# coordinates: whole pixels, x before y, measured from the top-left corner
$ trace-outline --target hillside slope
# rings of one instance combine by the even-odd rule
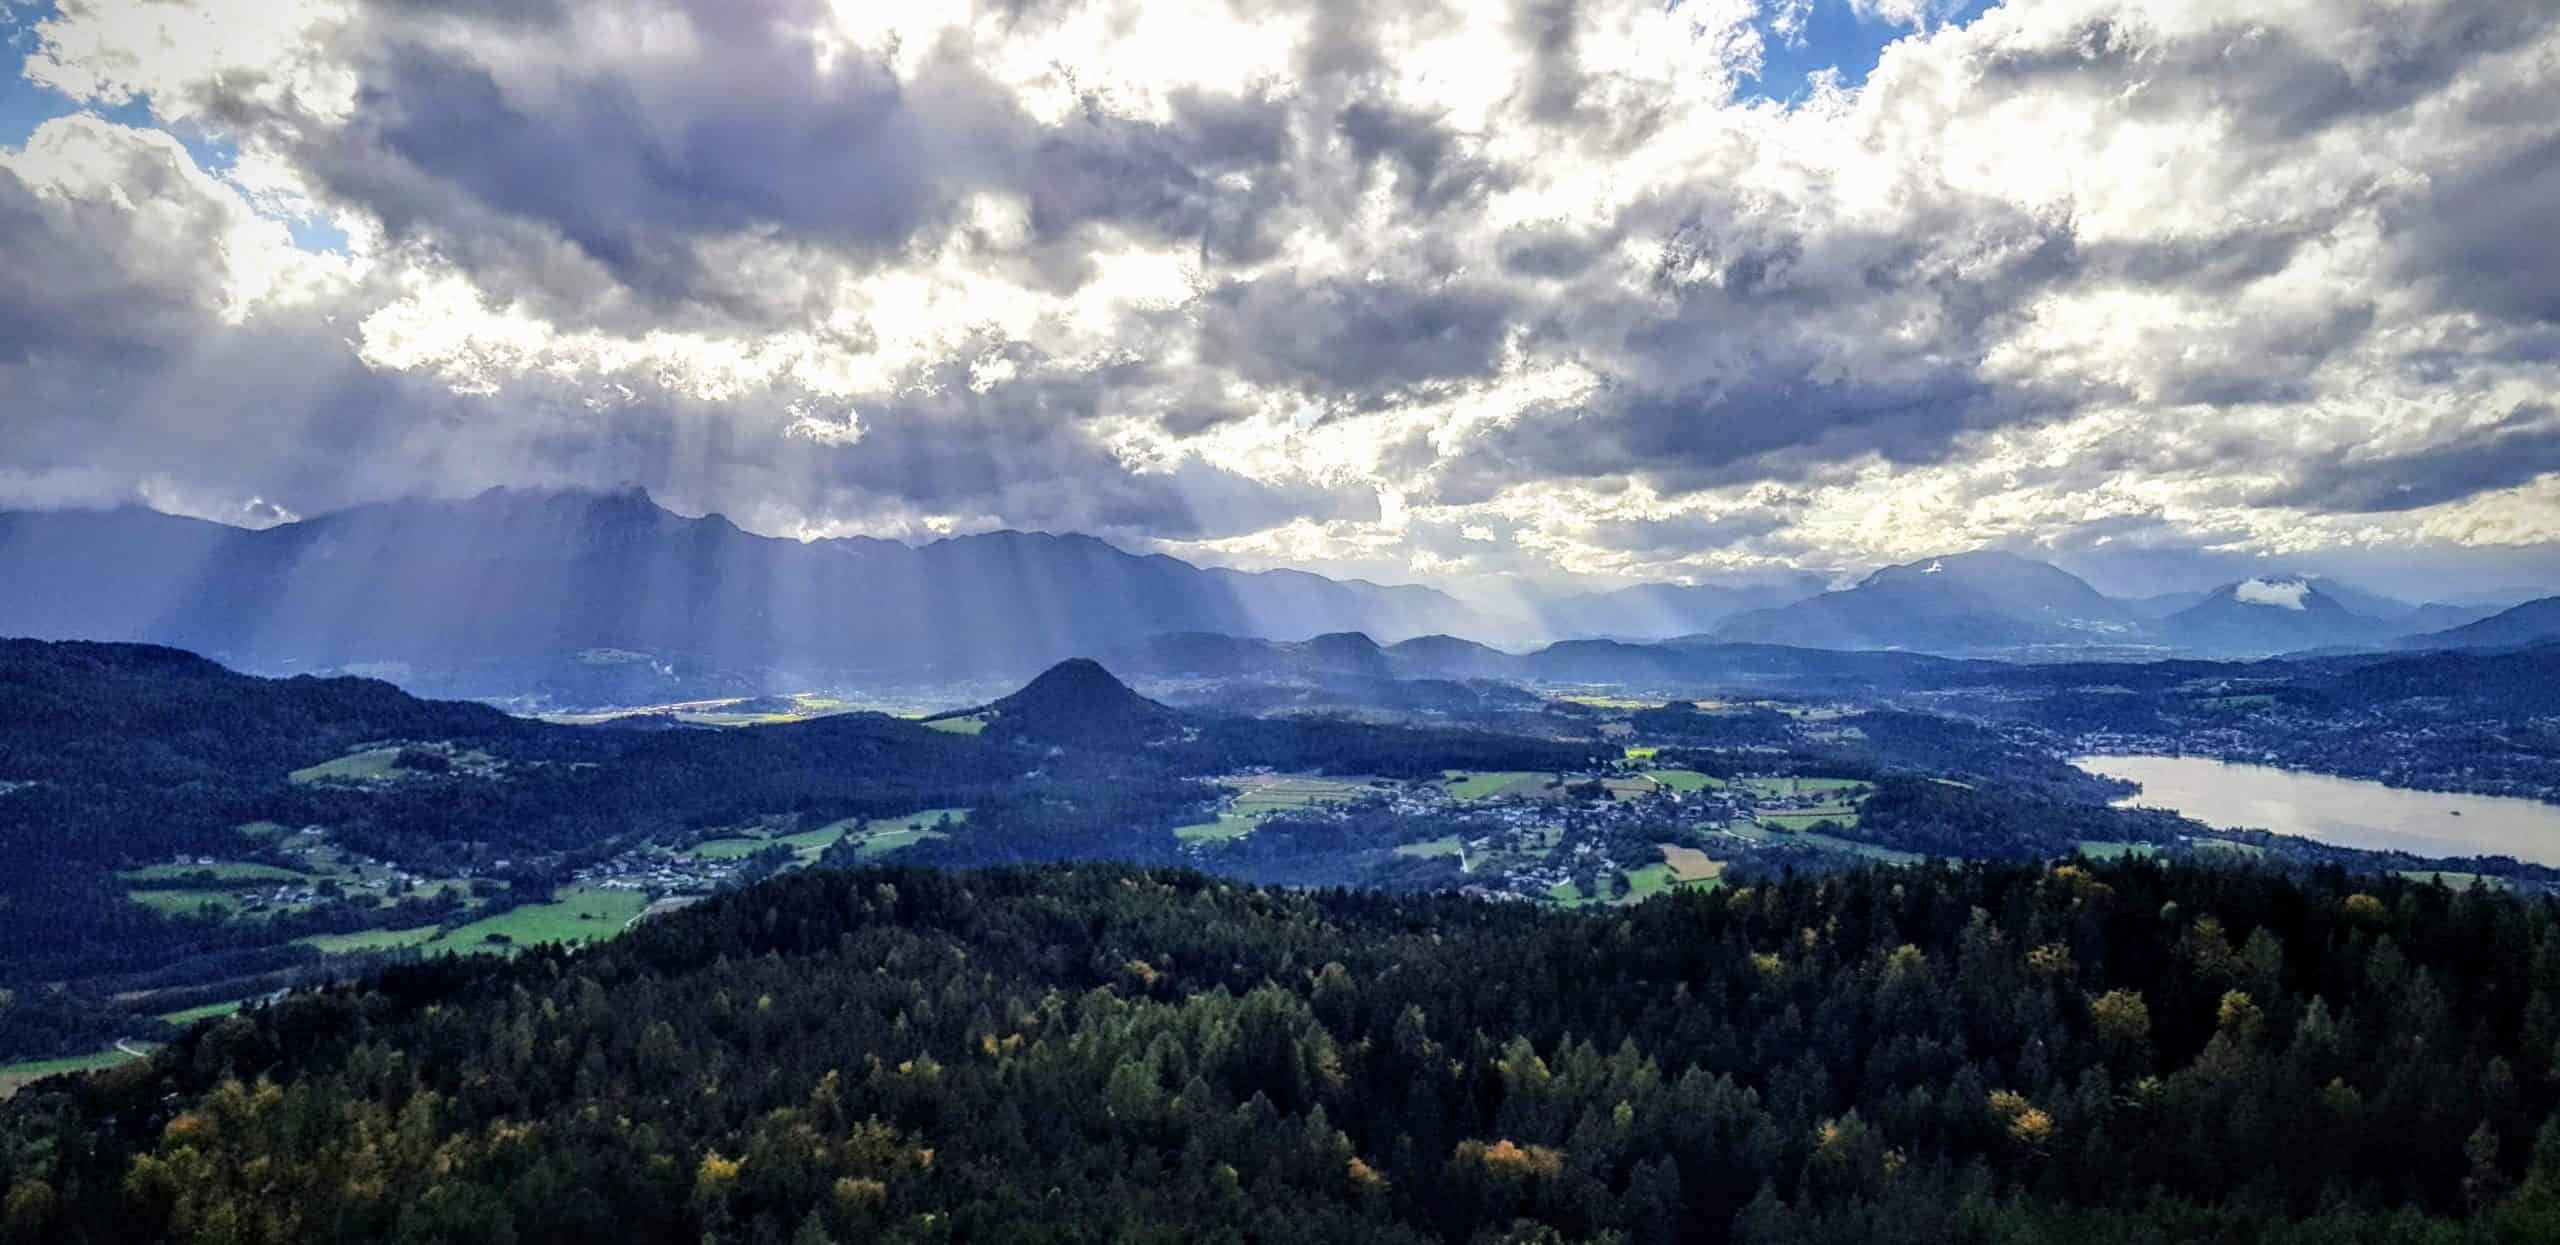
[[[1820,1242],[2545,1240],[2560,1222],[2560,1092],[2540,1073],[2555,997],[2530,967],[2560,947],[2560,915],[2494,891],[2143,865],[1898,870],[1669,897],[1597,918],[1444,898],[1266,891],[1181,873],[1112,868],[799,874],[706,903],[586,953],[428,966],[206,1025],[147,1063],[27,1091],[0,1112],[0,1174],[13,1242],[511,1240],[633,1245],[736,1241],[1245,1240],[1301,1242]]]
[[[2404,638],[2398,645],[2408,648],[2489,648],[2522,646],[2560,640],[2560,595],[2527,602],[2487,618],[2458,627]]]

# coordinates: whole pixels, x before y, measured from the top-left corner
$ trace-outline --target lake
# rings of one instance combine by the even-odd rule
[[[2072,763],[2086,771],[2141,784],[2141,793],[2118,803],[2168,809],[2218,828],[2267,830],[2354,848],[2403,851],[2430,857],[2505,855],[2544,865],[2560,865],[2560,807],[2526,799],[2419,791],[2370,781],[2195,757],[2134,755],[2073,757]]]

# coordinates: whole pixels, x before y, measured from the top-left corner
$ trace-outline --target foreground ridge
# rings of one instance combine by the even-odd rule
[[[1291,893],[1126,867],[802,873],[717,899],[590,951],[420,966],[206,1025],[147,1063],[20,1096],[0,1131],[12,1240],[791,1240],[1088,1239],[1147,1226],[1180,1239],[1756,1241],[2190,1238],[2402,1239],[2431,1221],[2449,1240],[2538,1238],[2560,1220],[2560,1135],[2547,1053],[2560,1030],[2560,912],[2479,889],[2140,864],[1890,870],[1661,899],[1599,919],[1433,898]],[[44,1135],[97,1137],[94,1147],[30,1146]]]

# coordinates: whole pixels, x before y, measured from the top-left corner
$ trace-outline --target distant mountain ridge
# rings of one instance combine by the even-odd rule
[[[463,501],[409,501],[363,506],[257,532],[138,510],[0,513],[0,580],[17,588],[0,599],[0,634],[166,643],[265,669],[376,668],[462,695],[507,689],[526,661],[631,667],[625,680],[643,688],[716,670],[824,669],[889,680],[1018,675],[1157,632],[1212,631],[1277,638],[1354,630],[1392,636],[1471,628],[1475,615],[1436,589],[1338,581],[1299,571],[1244,572],[1125,552],[1093,537],[1001,531],[911,546],[869,538],[796,541],[749,534],[719,515],[673,515],[637,489],[603,493],[496,489]]]
[[[2299,577],[2256,577],[2218,587],[2199,603],[2160,620],[2163,638],[2181,650],[2214,653],[2263,654],[2372,643],[2398,631],[2392,622],[2350,609],[2336,592],[2317,580]]]
[[[1963,654],[2141,642],[2143,619],[2134,610],[2057,567],[2005,552],[1980,551],[1921,560],[1880,569],[1851,588],[1822,594],[1780,608],[1739,614],[1712,630],[1716,640],[1852,650],[1894,650]]]
[[[1227,636],[1167,635],[1131,642],[1103,658],[1114,671],[1157,679],[1231,679],[1321,681],[1338,678],[1459,681],[1484,680],[1547,684],[1612,684],[1662,688],[1734,687],[1814,691],[2006,668],[2003,662],[1961,660],[1916,653],[1836,651],[1774,645],[1728,644],[1701,637],[1643,644],[1611,640],[1567,640],[1517,654],[1446,636],[1429,636],[1381,646],[1360,635],[1327,636],[1304,642],[1279,642]]]
[[[1820,576],[1805,573],[1789,573],[1755,582],[1692,585],[1652,583],[1604,592],[1579,594],[1539,603],[1536,618],[1546,634],[1556,638],[1604,638],[1655,640],[1704,633],[1737,614],[1786,606],[1821,593],[1825,584]]]
[[[1690,678],[1698,660],[1650,646],[1699,643],[2049,660],[2180,655],[2230,657],[2399,645],[2436,632],[2454,647],[2541,635],[2527,621],[2456,634],[2488,610],[2448,604],[2411,605],[2313,576],[2264,576],[2208,591],[2119,601],[2051,564],[1996,550],[1950,554],[1879,569],[1847,589],[1823,592],[1809,573],[1703,585],[1652,584],[1479,609],[1431,587],[1382,585],[1291,570],[1248,572],[1126,552],[1092,536],[998,531],[910,545],[867,537],[797,541],[747,533],[720,515],[674,515],[637,488],[603,492],[496,488],[469,499],[389,501],[256,531],[141,510],[0,513],[0,635],[168,643],[263,673],[343,670],[390,679],[425,695],[527,697],[533,705],[632,705],[823,686],[1024,678],[1065,658],[1143,648],[1150,667],[1193,677],[1323,671],[1331,678],[1545,679]],[[1480,639],[1551,644],[1526,659],[1483,646]]]
[[[2420,649],[2455,649],[2520,647],[2560,641],[2560,595],[2525,602],[2504,611],[2458,627],[2401,638],[2396,647]]]

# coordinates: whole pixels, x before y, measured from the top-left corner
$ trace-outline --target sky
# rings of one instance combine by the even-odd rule
[[[2560,586],[2560,9],[2545,0],[1485,0],[1010,0],[948,5],[791,0],[0,0],[0,508],[147,506],[257,525],[389,498],[639,483],[668,505],[776,535],[926,537],[1007,527],[1080,531],[1198,561],[1458,586],[1716,581],[1793,566],[1837,573],[1987,545],[2054,559],[2118,593],[2196,587],[2272,569],[2322,571],[2419,598]]]

